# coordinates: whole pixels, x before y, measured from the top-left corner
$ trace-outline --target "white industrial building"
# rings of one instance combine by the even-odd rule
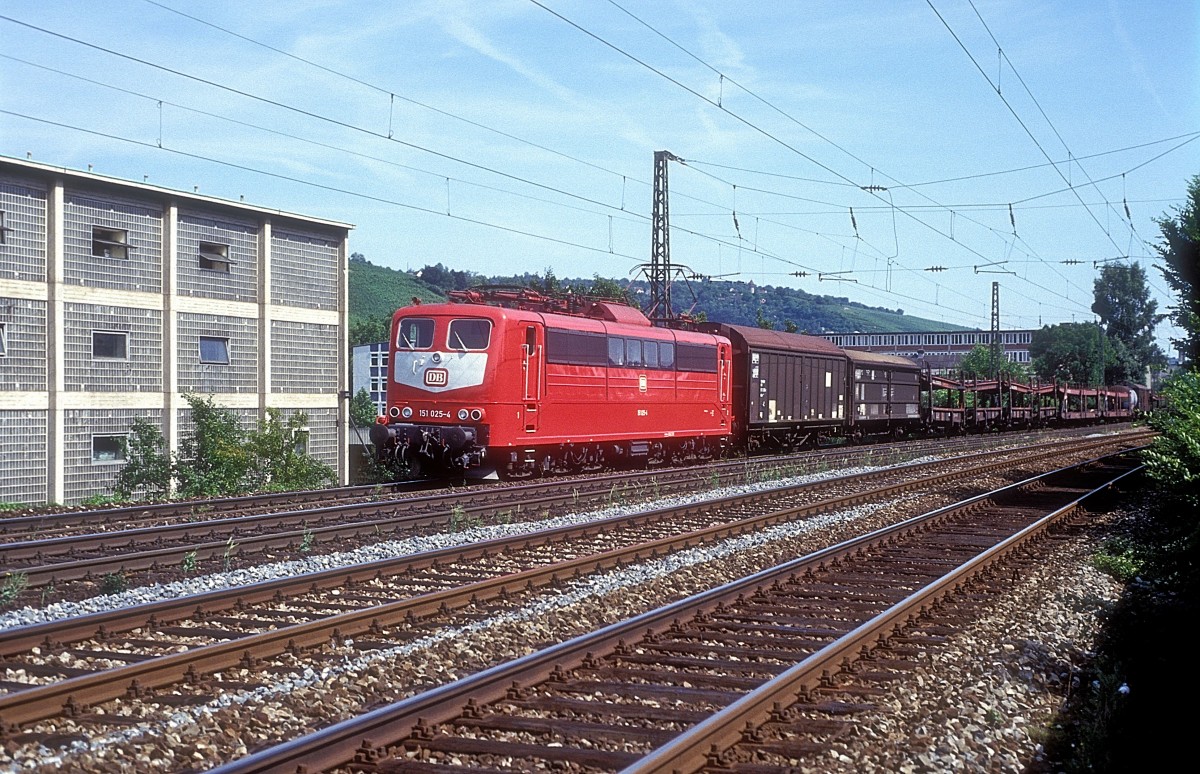
[[[347,479],[347,316],[348,224],[0,156],[0,502],[72,504],[108,491],[122,462],[120,440],[140,416],[159,426],[174,451],[190,422],[185,393],[199,394],[235,411],[248,429],[271,406],[287,416],[299,410],[308,414],[308,452]]]

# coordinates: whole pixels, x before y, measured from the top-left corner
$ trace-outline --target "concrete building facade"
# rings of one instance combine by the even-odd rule
[[[190,413],[184,394],[211,396],[217,404],[234,410],[248,429],[271,407],[288,416],[300,410],[308,415],[307,451],[346,478],[347,410],[347,241],[351,225],[15,159],[0,158],[0,502],[72,504],[108,491],[122,463],[120,442],[136,417],[158,425],[172,451],[189,429]]]

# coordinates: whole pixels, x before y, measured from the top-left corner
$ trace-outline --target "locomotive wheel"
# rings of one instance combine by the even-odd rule
[[[424,477],[430,469],[422,455],[414,450],[411,446],[406,446],[400,456],[401,460],[407,468],[409,478],[415,479]]]

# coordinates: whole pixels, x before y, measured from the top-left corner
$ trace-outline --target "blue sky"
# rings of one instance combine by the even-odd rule
[[[1127,256],[1145,266],[1161,310],[1171,302],[1154,261],[1158,218],[1182,204],[1189,178],[1200,173],[1200,5],[1193,1],[902,0],[858,3],[601,0],[450,0],[410,2],[110,0],[102,3],[7,0],[0,13],[0,154],[104,174],[352,223],[351,250],[400,270],[435,263],[485,274],[553,271],[558,277],[632,277],[649,257],[653,153],[665,149],[685,160],[670,165],[671,260],[700,274],[795,287],[965,325],[989,327],[992,281],[1000,282],[1001,322],[1008,329],[1090,319],[1096,262]]]

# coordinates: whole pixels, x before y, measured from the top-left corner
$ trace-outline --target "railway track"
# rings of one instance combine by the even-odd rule
[[[219,767],[218,774],[348,770],[400,772],[543,770],[653,772],[690,772],[712,767],[735,771],[771,770],[800,759],[815,762],[841,721],[804,720],[804,710],[823,703],[870,701],[870,681],[903,679],[903,664],[893,656],[897,650],[935,646],[943,632],[929,612],[944,601],[975,593],[976,584],[993,584],[1014,557],[1029,553],[1064,520],[1138,468],[1129,458],[1111,457],[1030,479],[843,543],[431,690]]]
[[[211,521],[324,508],[332,506],[382,502],[397,500],[419,504],[432,500],[460,497],[463,486],[440,486],[438,481],[412,481],[399,483],[355,486],[330,489],[158,503],[149,503],[101,509],[81,509],[0,517],[0,544],[185,524],[194,526]],[[934,452],[952,453],[991,448],[997,445],[1020,445],[1037,439],[1082,437],[1101,430],[1093,427],[1037,432],[1027,432],[917,440],[846,447],[834,447],[793,454],[724,461],[712,467],[741,468],[741,473],[779,470],[808,471],[855,463],[861,457],[882,464],[893,464]],[[584,477],[578,480],[607,480],[610,486],[622,487],[656,475],[671,476],[678,470],[695,477],[697,467]],[[531,492],[531,484],[478,482],[471,491],[510,488]],[[545,483],[532,485],[532,491],[545,487]],[[558,482],[570,482],[576,478],[558,478]],[[430,487],[439,490],[429,495]]]
[[[694,534],[661,537],[649,541],[644,525],[665,521],[662,513],[638,526],[631,521],[623,538],[613,521],[582,530],[565,550],[577,558],[566,562],[552,555],[538,555],[544,546],[564,547],[565,532],[523,541],[521,548],[496,544],[464,547],[458,555],[424,555],[405,565],[398,562],[386,573],[378,566],[253,587],[229,595],[215,594],[140,609],[6,632],[0,639],[6,671],[34,680],[5,682],[10,695],[0,699],[0,722],[23,741],[40,743],[65,736],[61,728],[50,732],[22,728],[45,718],[73,717],[85,727],[120,725],[124,710],[101,709],[103,704],[128,695],[143,702],[182,706],[206,702],[213,695],[259,685],[264,674],[293,669],[316,656],[318,661],[334,657],[323,651],[331,642],[346,645],[354,652],[380,650],[424,636],[423,620],[434,626],[452,610],[486,599],[500,599],[558,585],[573,574],[595,572],[777,523],[802,517],[798,507],[738,522],[736,518],[675,514],[668,522],[698,526],[706,519],[713,523]],[[810,507],[808,513],[845,506],[866,497],[858,494]],[[412,583],[406,590],[384,584],[393,577],[403,577]],[[86,739],[94,730],[66,732]],[[628,545],[622,549],[605,548],[623,539]],[[729,501],[710,511],[740,507]],[[942,478],[964,475],[943,471]],[[178,639],[163,639],[164,630]]]
[[[691,468],[609,475],[590,479],[554,480],[542,483],[455,492],[279,512],[0,543],[0,567],[22,574],[30,594],[51,586],[60,598],[78,598],[106,590],[106,578],[117,578],[122,586],[130,585],[132,573],[148,573],[148,581],[159,582],[212,569],[225,569],[248,560],[260,563],[293,559],[300,555],[348,550],[365,543],[418,535],[469,524],[527,521],[585,507],[610,505],[615,501],[696,491],[830,467],[838,461],[825,457],[795,469],[768,460],[756,463],[752,469],[746,461],[725,462],[703,469]],[[889,464],[892,459],[889,452],[871,450],[873,464]],[[1055,441],[1047,448],[1064,448],[1079,443],[1073,438]],[[73,581],[85,584],[84,589],[70,592]],[[930,469],[946,463],[935,462],[924,465]],[[1145,437],[1136,430],[1129,437]]]

